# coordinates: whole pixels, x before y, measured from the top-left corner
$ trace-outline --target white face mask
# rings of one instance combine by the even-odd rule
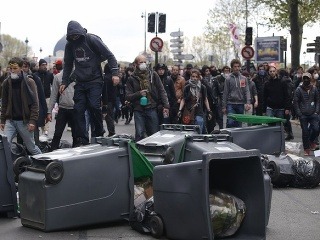
[[[230,75],[230,73],[225,73],[223,74],[225,78],[228,78]]]
[[[10,75],[11,79],[18,79],[19,77],[20,76],[16,73],[11,73]]]
[[[147,64],[146,63],[142,63],[139,65],[139,69],[142,71],[148,70],[147,69]]]
[[[319,76],[317,73],[313,75],[313,76],[316,81],[319,77]]]

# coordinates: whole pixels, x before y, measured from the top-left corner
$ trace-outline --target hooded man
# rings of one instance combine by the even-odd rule
[[[74,108],[77,121],[76,122],[76,130],[78,142],[76,145],[84,145],[89,144],[89,136],[86,128],[85,111],[88,110],[94,127],[92,129],[91,136],[96,137],[103,136],[104,132],[103,125],[101,107],[101,98],[103,86],[103,79],[101,65],[101,61],[108,60],[112,75],[112,79],[115,83],[120,81],[118,74],[118,66],[116,58],[113,54],[97,35],[87,34],[87,30],[81,26],[77,21],[69,21],[67,28],[67,43],[65,48],[64,63],[64,69],[62,79],[62,83],[59,90],[62,95],[64,90],[69,85],[71,81],[76,81],[74,96]]]

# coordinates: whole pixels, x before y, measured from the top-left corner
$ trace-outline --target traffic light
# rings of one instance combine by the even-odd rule
[[[159,17],[158,28],[158,32],[161,33],[165,33],[166,29],[166,14],[160,13],[159,12]]]
[[[155,31],[155,13],[149,13],[148,16],[148,32],[154,33]]]
[[[287,51],[287,39],[285,39],[282,35],[280,38],[280,50],[283,51]]]
[[[318,53],[320,53],[320,36],[317,36],[315,42],[315,51]]]
[[[253,28],[251,27],[247,27],[246,30],[245,41],[245,45],[252,45],[252,36]]]

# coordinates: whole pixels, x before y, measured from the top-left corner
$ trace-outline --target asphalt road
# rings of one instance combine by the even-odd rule
[[[320,187],[310,189],[285,188],[273,190],[271,211],[269,223],[266,230],[266,239],[271,240],[320,240]],[[93,226],[77,229],[47,233],[22,226],[19,218],[14,219],[2,218],[0,220],[0,240],[11,240],[22,239],[26,240],[43,239],[59,239],[64,240],[79,239],[83,240],[116,239],[126,239],[130,240],[147,239],[155,239],[148,235],[143,235],[131,229],[127,222],[116,223]],[[130,125],[124,125],[124,121],[120,119],[119,123],[116,126],[116,132],[134,134],[134,126],[132,122]],[[295,139],[290,142],[301,142],[301,131],[298,125],[293,124]],[[70,140],[70,131],[65,131],[63,139]],[[54,127],[53,122],[50,127],[49,135],[52,135]],[[253,221],[259,221],[258,218]]]

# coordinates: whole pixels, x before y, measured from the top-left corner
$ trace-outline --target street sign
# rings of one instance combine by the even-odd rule
[[[183,36],[183,32],[182,31],[179,31],[175,32],[171,32],[170,35],[172,37],[179,37]]]
[[[169,52],[175,53],[179,53],[183,52],[183,49],[177,48],[175,49],[173,49]]]
[[[162,47],[163,47],[163,43],[162,39],[158,37],[153,37],[155,38],[151,39],[150,44],[150,49],[155,52],[157,52],[161,51]]]
[[[173,38],[175,39],[170,39],[170,42],[177,43],[182,43],[185,41],[183,39],[179,38]]]
[[[174,55],[174,59],[183,60],[190,60],[194,59],[194,56],[191,54],[176,54],[178,55]]]
[[[177,43],[173,43],[175,44],[171,44],[170,47],[176,47],[180,48],[184,46],[183,44]]]
[[[316,43],[307,43],[308,48],[310,46],[316,46]]]
[[[250,46],[247,46],[243,47],[243,48],[241,52],[242,57],[248,60],[250,60],[254,55],[254,49]]]
[[[314,48],[307,48],[307,52],[316,52],[316,49]]]

